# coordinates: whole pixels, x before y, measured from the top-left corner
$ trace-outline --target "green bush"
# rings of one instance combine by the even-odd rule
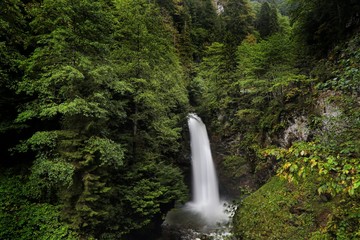
[[[0,200],[1,204],[0,209],[0,239],[9,240],[17,239],[18,240],[29,240],[34,239],[41,240],[78,239],[67,224],[61,221],[61,206],[47,203],[35,202],[31,201],[28,197],[32,190],[26,188],[25,179],[19,176],[3,174],[0,178]]]

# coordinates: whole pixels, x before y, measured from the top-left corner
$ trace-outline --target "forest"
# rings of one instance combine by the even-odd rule
[[[191,197],[190,157],[187,115],[195,111],[207,125],[222,192],[232,198],[236,209],[231,219],[231,233],[226,240],[309,239],[313,240],[340,239],[360,239],[360,2],[356,0],[52,0],[0,0],[0,240],[117,239],[161,239],[161,225],[170,210],[187,202]]]

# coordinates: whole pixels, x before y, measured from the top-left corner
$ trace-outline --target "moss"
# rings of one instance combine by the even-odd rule
[[[310,179],[298,184],[289,183],[277,177],[273,177],[269,182],[252,194],[243,200],[236,213],[233,220],[233,229],[235,236],[239,239],[244,239],[248,240],[255,239],[264,239],[268,240],[273,239],[318,239],[321,234],[321,228],[327,224],[330,218],[334,203],[325,199],[326,201],[316,194],[316,179]]]

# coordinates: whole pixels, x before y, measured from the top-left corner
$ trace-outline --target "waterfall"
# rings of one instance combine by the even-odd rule
[[[196,212],[209,224],[214,224],[226,220],[227,216],[224,211],[223,203],[220,199],[219,194],[218,183],[214,164],[211,153],[210,145],[205,124],[202,121],[196,114],[189,114],[188,119],[188,124],[190,133],[191,151],[192,172],[193,180],[193,200],[186,205],[192,211]]]
[[[225,211],[225,205],[230,206],[229,210],[234,210],[235,208],[220,199],[216,172],[211,153],[210,145],[205,124],[202,121],[197,115],[192,113],[188,115],[188,125],[190,133],[192,172],[192,194],[193,192],[192,201],[179,208],[173,209],[167,213],[164,223],[162,224],[163,232],[163,240],[178,239],[184,240],[189,239],[210,239],[223,240],[232,238],[229,228],[229,219],[233,212]]]

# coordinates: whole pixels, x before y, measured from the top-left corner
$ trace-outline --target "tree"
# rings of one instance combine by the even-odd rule
[[[0,155],[4,162],[9,158],[8,150],[17,140],[15,139],[20,126],[15,126],[12,121],[16,116],[16,110],[19,104],[24,100],[22,96],[16,96],[15,89],[17,84],[21,77],[20,61],[24,59],[24,45],[27,38],[25,33],[26,29],[24,6],[21,1],[13,0],[7,0],[0,3],[0,60],[0,137],[3,139],[7,139],[0,151]]]
[[[191,26],[190,24],[191,32],[191,41],[194,46],[193,61],[200,62],[203,56],[204,50],[205,52],[205,47],[215,40],[215,36],[217,29],[217,23],[218,17],[217,19],[216,11],[211,0],[200,1],[196,0],[188,0],[186,2],[188,6],[189,12],[191,19]]]
[[[269,2],[264,2],[261,6],[260,12],[259,13],[255,22],[256,28],[259,31],[261,38],[266,38],[271,35],[279,31],[280,30],[280,26],[279,26],[277,9],[273,6],[268,3]]]
[[[333,0],[329,1],[319,1],[304,0],[300,1],[291,1],[291,5],[292,5],[290,14],[293,24],[294,22],[297,37],[310,47],[311,50],[319,56],[326,54],[328,50],[340,41],[344,39],[359,26],[359,18],[358,13],[360,9],[360,5],[358,1],[354,0],[340,1]]]
[[[102,1],[51,1],[45,0],[31,5],[30,11],[32,18],[30,25],[33,38],[34,51],[23,63],[25,75],[18,85],[18,92],[29,95],[29,101],[22,106],[15,122],[26,124],[31,127],[33,135],[24,141],[17,147],[19,151],[26,152],[34,151],[36,158],[32,165],[28,185],[33,189],[32,194],[35,199],[56,204],[64,204],[63,217],[68,217],[74,228],[90,235],[94,234],[101,221],[105,220],[112,208],[105,208],[104,201],[108,200],[111,187],[111,178],[104,177],[123,166],[124,147],[112,140],[109,121],[123,121],[125,115],[122,100],[112,97],[119,91],[119,81],[116,77],[114,66],[108,59],[112,38],[112,34],[114,23],[109,4]],[[35,120],[41,122],[37,128],[30,124]]]
[[[178,57],[173,44],[173,37],[167,28],[156,6],[143,0],[132,1],[127,0],[118,2],[116,6],[117,20],[115,35],[116,42],[112,51],[111,58],[116,64],[116,70],[119,77],[129,89],[129,93],[125,97],[127,104],[125,105],[127,121],[119,125],[120,131],[120,141],[127,145],[126,166],[120,173],[117,188],[117,194],[121,200],[119,202],[120,207],[116,212],[124,218],[120,220],[123,233],[145,227],[155,218],[161,215],[178,200],[183,198],[185,190],[180,171],[174,164],[179,146],[178,140],[180,136],[179,122],[181,118],[181,112],[185,111],[187,104],[186,90]]]
[[[22,178],[26,187],[32,190],[25,194],[32,204],[42,203],[54,209],[54,216],[61,216],[60,220],[69,223],[69,227],[83,238],[119,238],[145,227],[173,206],[175,202],[184,199],[186,190],[180,169],[175,166],[179,144],[181,119],[186,119],[181,114],[187,107],[187,96],[180,63],[173,44],[173,36],[156,5],[144,0],[131,1],[127,0],[109,1],[70,0],[54,1],[32,1],[27,7],[29,24],[28,57],[21,61],[23,76],[15,85],[18,94],[26,96],[24,103],[19,108],[15,123],[27,127],[27,132],[15,148],[19,152],[28,154],[29,173]]]
[[[241,107],[237,115],[239,121],[247,121],[246,118],[260,120],[257,126],[263,128],[261,131],[267,131],[274,128],[274,126],[281,118],[282,111],[285,111],[287,102],[291,99],[299,97],[302,95],[299,88],[306,87],[306,83],[301,87],[302,80],[306,82],[306,78],[299,74],[299,70],[294,67],[296,59],[294,44],[288,35],[279,33],[273,35],[266,40],[262,40],[258,43],[249,38],[242,43],[238,48],[237,55],[238,64],[237,73],[238,79],[237,83],[240,87],[241,91],[244,93],[240,102],[248,104]],[[251,112],[256,115],[251,117],[247,114]],[[245,109],[253,109],[248,111]],[[264,118],[260,118],[263,114]]]
[[[224,8],[224,12],[221,16],[224,22],[224,42],[228,44],[228,45],[237,46],[244,40],[247,35],[253,31],[253,23],[254,17],[248,1],[246,0],[229,0]]]
[[[213,118],[215,118],[220,115],[222,115],[224,109],[227,109],[228,104],[231,99],[228,93],[229,88],[232,78],[233,73],[230,66],[227,64],[228,62],[226,58],[226,49],[224,43],[214,42],[207,48],[205,52],[205,56],[200,66],[200,70],[198,75],[194,81],[198,84],[200,88],[203,92],[203,98],[200,105],[202,110],[203,111]]]
[[[237,46],[244,40],[247,35],[253,33],[253,24],[254,16],[249,4],[248,0],[229,0],[224,7],[224,12],[220,16],[223,23],[224,32],[223,35],[223,41],[225,44],[225,53],[228,60],[228,65],[231,66],[232,70],[235,70],[236,66],[236,58],[235,54]]]

